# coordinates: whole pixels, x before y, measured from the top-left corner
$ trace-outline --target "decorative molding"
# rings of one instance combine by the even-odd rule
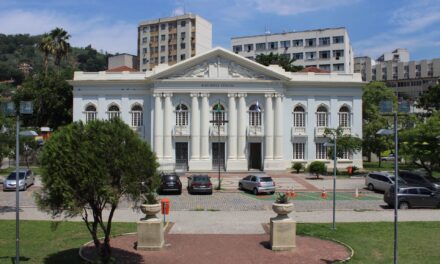
[[[199,97],[200,94],[198,93],[190,93],[190,97]]]
[[[209,98],[210,94],[211,93],[200,93],[199,95],[200,97],[204,97]]]
[[[240,97],[238,98],[243,97],[245,97],[243,98],[247,97],[247,93],[237,93],[237,97]]]
[[[167,93],[163,93],[163,97],[172,97],[173,95],[174,94],[169,92]]]
[[[228,96],[229,98],[233,97],[232,98],[238,97],[238,94],[236,93],[228,93],[227,97]]]
[[[265,93],[265,95],[263,95],[267,98],[271,97],[275,97],[275,94],[271,93]]]

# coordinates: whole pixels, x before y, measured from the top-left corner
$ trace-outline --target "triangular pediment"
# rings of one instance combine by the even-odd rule
[[[150,76],[151,79],[162,80],[174,80],[178,79],[187,80],[217,80],[288,80],[289,78],[281,72],[274,71],[268,67],[262,65],[243,57],[221,48],[217,48],[204,54],[199,55],[169,67],[166,69]]]

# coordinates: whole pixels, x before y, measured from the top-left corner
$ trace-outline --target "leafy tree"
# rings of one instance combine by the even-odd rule
[[[271,52],[271,53],[267,55],[265,54],[260,54],[256,56],[256,62],[257,62],[263,65],[268,66],[272,64],[275,64],[280,66],[285,70],[291,72],[296,72],[301,70],[304,68],[301,66],[297,66],[293,65],[295,59],[291,59],[286,57],[279,54],[275,54]]]
[[[404,130],[399,133],[400,145],[400,150],[405,157],[417,166],[425,169],[431,176],[432,172],[440,167],[440,112],[435,112],[431,117],[427,118],[425,122],[421,121],[413,128]]]
[[[39,126],[37,127],[48,126],[54,128],[70,123],[72,119],[72,105],[73,101],[72,88],[67,82],[62,75],[56,74],[50,72],[46,75],[35,75],[23,83],[23,87],[17,91],[13,98],[16,104],[20,101],[32,100],[34,104],[34,114],[31,116],[24,116],[23,120],[26,126]]]
[[[13,121],[5,116],[2,112],[1,110],[0,113],[0,164],[3,159],[8,156],[10,152],[15,141],[14,136]]]
[[[292,169],[296,171],[296,173],[299,173],[300,170],[303,169],[303,164],[300,162],[296,162],[292,165]]]
[[[138,137],[129,127],[119,119],[113,119],[109,121],[93,121],[86,124],[76,122],[57,130],[45,144],[42,155],[42,175],[43,189],[37,196],[37,201],[40,208],[49,212],[54,216],[66,215],[68,217],[81,216],[87,228],[91,235],[97,251],[103,263],[109,263],[111,256],[110,238],[113,215],[123,197],[133,201],[137,207],[141,198],[141,184],[159,176],[156,171],[158,166],[155,155],[151,150],[149,145]],[[104,232],[104,239],[102,243],[99,239],[99,232]],[[103,214],[104,210],[108,211],[107,220]]]
[[[324,136],[329,138],[329,143],[334,143],[334,138],[336,135],[336,154],[337,158],[343,158],[345,152],[355,153],[360,151],[362,148],[362,139],[351,135],[344,134],[342,128],[332,129],[326,128],[324,132]],[[328,155],[332,160],[334,156],[334,147],[330,147],[328,150]]]
[[[314,161],[309,165],[308,170],[309,172],[315,174],[318,179],[320,174],[324,174],[327,172],[327,168],[324,162],[320,161]]]
[[[436,111],[440,110],[440,84],[435,85],[437,86],[430,86],[427,91],[424,91],[419,98],[417,102],[418,106],[427,110],[431,112],[435,110]]]
[[[364,155],[368,157],[368,160],[371,160],[371,153],[376,154],[379,158],[379,168],[380,166],[380,153],[391,148],[393,144],[389,137],[383,137],[376,135],[377,131],[380,129],[392,126],[392,118],[384,116],[380,113],[379,105],[381,101],[390,100],[394,102],[394,105],[397,105],[397,99],[392,89],[387,87],[383,82],[372,82],[363,87],[363,107],[362,111],[363,115],[363,144],[362,144]]]

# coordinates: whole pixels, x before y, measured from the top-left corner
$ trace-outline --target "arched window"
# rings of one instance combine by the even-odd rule
[[[135,104],[137,105],[133,105],[131,109],[132,122],[132,127],[139,127],[143,126],[143,109],[141,105]]]
[[[86,122],[90,122],[91,121],[96,120],[97,116],[97,114],[96,107],[93,105],[87,105],[85,109],[85,114]]]
[[[178,104],[175,110],[176,112],[176,126],[187,126],[189,123],[188,116],[189,116],[188,112],[188,108],[187,106],[183,104]]]
[[[120,116],[120,111],[118,106],[114,104],[113,104],[109,106],[108,110],[107,114],[108,112],[108,119],[119,118]]]
[[[319,106],[317,110],[317,127],[327,127],[328,125],[328,115],[327,108],[324,106]]]
[[[305,111],[303,107],[301,106],[297,106],[294,108],[293,117],[293,121],[294,127],[305,127]]]
[[[218,121],[222,121],[226,120],[225,111],[225,109],[223,105],[219,103],[215,105],[214,105],[212,109],[212,120],[217,121],[215,122],[213,124],[215,126],[217,126],[217,124],[216,122]],[[225,124],[222,122],[220,122],[220,126],[222,126]]]
[[[252,126],[260,126],[262,125],[261,108],[256,104],[254,104],[250,106],[249,111],[249,125]]]
[[[351,127],[350,112],[349,108],[346,106],[342,106],[339,110],[339,126],[342,127]]]

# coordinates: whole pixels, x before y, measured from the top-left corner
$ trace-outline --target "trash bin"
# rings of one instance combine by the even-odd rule
[[[352,175],[353,171],[353,167],[352,166],[348,166],[347,169],[348,174],[351,175]]]
[[[161,199],[161,211],[163,215],[167,215],[169,214],[170,202],[168,198],[165,198]]]

